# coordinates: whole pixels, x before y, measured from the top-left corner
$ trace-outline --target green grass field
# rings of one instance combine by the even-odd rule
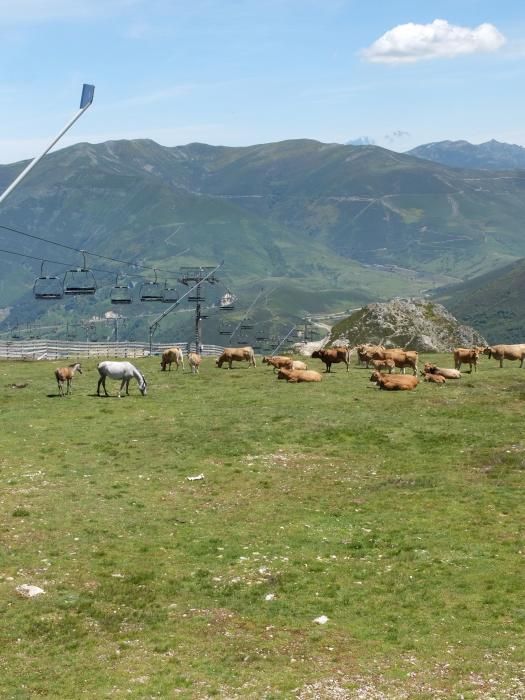
[[[117,383],[111,383],[111,398],[96,398],[96,362],[84,363],[84,375],[75,377],[72,397],[58,398],[53,372],[58,362],[0,362],[1,410],[0,697],[21,700],[32,698],[356,698],[360,700],[524,698],[524,559],[525,370],[483,359],[479,371],[443,388],[421,383],[415,392],[379,392],[368,380],[370,372],[353,365],[350,374],[338,367],[319,384],[285,384],[265,367],[216,370],[212,359],[205,359],[200,376],[180,372],[160,373],[158,357],[136,361],[150,383],[145,398],[132,383],[129,397],[116,399]],[[17,595],[16,586],[26,583],[40,586],[46,593],[30,600]],[[451,356],[436,356],[437,362],[451,367]],[[329,618],[324,626],[313,621],[322,614]],[[203,473],[203,480],[186,479]]]

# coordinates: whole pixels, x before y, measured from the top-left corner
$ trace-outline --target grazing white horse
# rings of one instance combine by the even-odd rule
[[[105,384],[107,378],[118,380],[122,380],[118,395],[120,399],[122,390],[125,385],[126,391],[126,395],[129,395],[129,383],[132,378],[136,379],[140,390],[143,396],[147,394],[147,384],[145,379],[141,372],[132,364],[126,361],[102,361],[97,367],[100,377],[97,387],[97,395],[100,396],[100,387],[102,386],[107,397],[108,395]]]

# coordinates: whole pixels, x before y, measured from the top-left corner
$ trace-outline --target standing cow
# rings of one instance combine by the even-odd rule
[[[184,361],[183,354],[181,349],[177,347],[173,347],[163,352],[161,360],[161,367],[162,371],[166,371],[166,366],[168,366],[170,372],[171,370],[171,364],[175,363],[177,370],[178,370],[180,364],[184,371]]]
[[[488,355],[489,359],[492,357],[500,362],[500,368],[502,368],[504,359],[512,361],[520,360],[520,368],[523,367],[525,356],[525,344],[499,344],[492,346],[486,347],[483,351],[484,354]]]
[[[232,367],[232,361],[247,361],[250,366],[256,367],[255,353],[252,347],[246,346],[247,347],[235,348],[225,348],[220,356],[216,361],[216,366],[221,368],[224,363],[227,362],[230,370]]]
[[[346,347],[337,347],[333,348],[316,350],[312,353],[311,357],[315,359],[320,359],[325,365],[327,374],[331,372],[331,365],[342,362],[346,363],[347,373],[349,370],[350,350]]]

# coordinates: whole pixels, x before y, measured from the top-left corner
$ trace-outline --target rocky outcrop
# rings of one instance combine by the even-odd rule
[[[467,347],[486,344],[485,339],[474,329],[461,323],[440,304],[421,299],[404,299],[396,298],[388,302],[369,304],[334,326],[331,333],[330,342],[335,344],[344,342],[351,346],[366,342],[383,344],[387,347],[401,347],[422,352],[445,352],[457,347]]]

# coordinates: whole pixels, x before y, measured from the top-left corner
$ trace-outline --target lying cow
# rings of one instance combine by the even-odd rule
[[[170,372],[171,370],[171,364],[175,363],[177,370],[178,370],[180,364],[184,371],[184,361],[183,354],[181,349],[177,347],[174,347],[166,350],[162,353],[161,366],[162,371],[166,371],[166,366],[168,366]]]
[[[520,360],[520,368],[523,367],[525,356],[525,344],[516,344],[510,345],[501,344],[497,345],[486,347],[483,351],[484,354],[488,355],[489,359],[493,357],[500,362],[500,368],[502,368],[504,359],[512,361]]]
[[[308,370],[292,370],[283,368],[279,370],[277,378],[280,379],[285,379],[289,382],[293,383],[306,382],[320,382],[322,379],[322,375],[316,371]]]
[[[342,362],[346,363],[347,373],[349,370],[350,350],[346,347],[335,347],[333,348],[316,350],[312,353],[311,357],[315,359],[320,359],[325,365],[327,373],[331,372],[331,365]]]
[[[302,361],[296,360],[292,360],[291,362],[291,366],[287,366],[286,368],[288,369],[297,370],[301,370],[305,371],[309,369],[306,363]]]
[[[424,366],[424,370],[423,374],[427,374],[440,375],[447,379],[461,379],[461,372],[456,369],[446,368],[442,368],[438,367],[434,364],[430,363],[426,363]]]
[[[457,370],[461,370],[461,364],[469,364],[470,373],[472,373],[472,368],[474,365],[474,371],[477,371],[477,362],[480,355],[480,350],[477,348],[466,349],[464,348],[456,348],[453,350],[454,360],[454,365]]]
[[[250,366],[256,367],[255,353],[252,347],[247,346],[240,348],[225,348],[221,355],[216,361],[216,366],[220,368],[222,367],[223,363],[227,362],[230,370],[232,367],[232,361],[247,361]]]
[[[273,367],[274,371],[283,367],[290,368],[292,362],[292,358],[285,356],[263,356],[262,363]]]
[[[442,385],[446,384],[446,380],[445,377],[440,374],[424,373],[424,381],[427,382]]]
[[[378,385],[379,389],[386,390],[411,390],[415,389],[419,382],[417,376],[408,376],[400,374],[385,374],[375,370],[370,377],[370,381],[374,382]]]
[[[262,358],[262,362],[269,365],[273,367],[274,371],[283,368],[288,369],[305,370],[309,369],[306,364],[307,363],[284,356],[265,357]]]

